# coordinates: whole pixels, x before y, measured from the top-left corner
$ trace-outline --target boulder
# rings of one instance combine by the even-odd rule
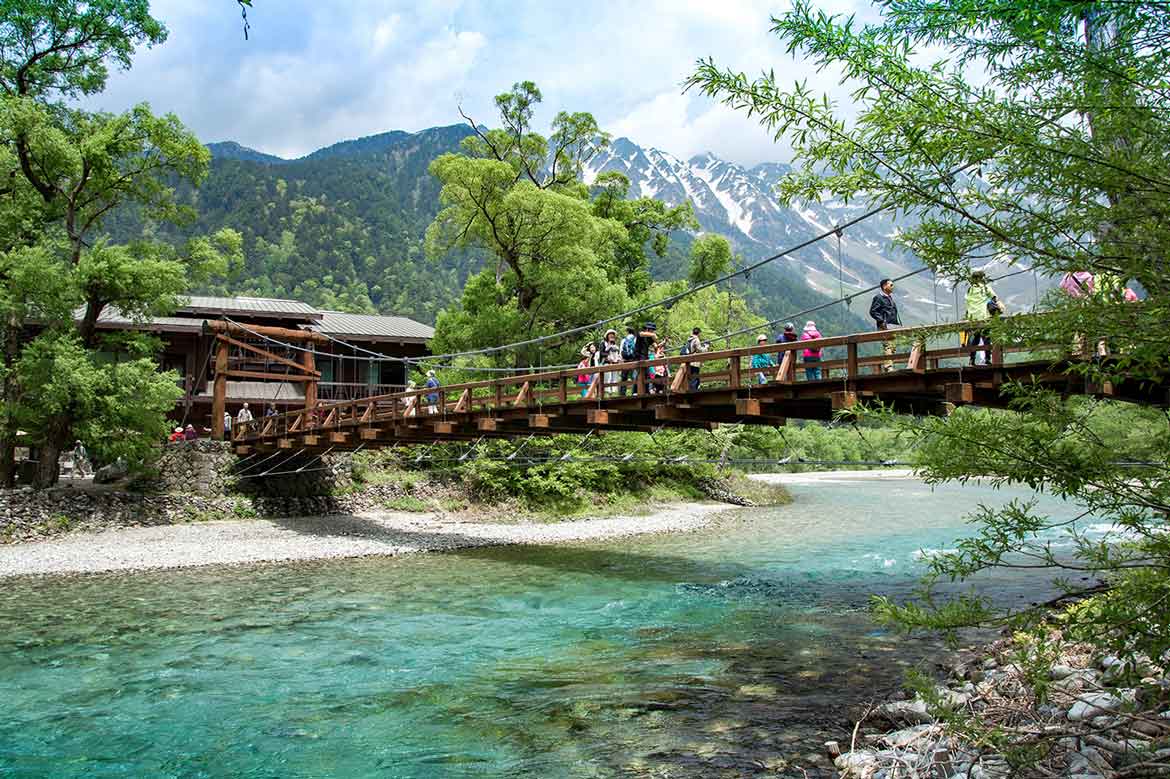
[[[1079,722],[1114,713],[1119,710],[1127,700],[1123,697],[1106,692],[1098,692],[1094,693],[1081,693],[1067,713],[1067,718],[1073,722]],[[1132,690],[1129,697],[1132,701]]]
[[[896,724],[924,724],[934,722],[933,717],[929,714],[926,702],[920,699],[916,699],[912,701],[894,701],[882,705],[875,711],[879,716],[883,717]]]

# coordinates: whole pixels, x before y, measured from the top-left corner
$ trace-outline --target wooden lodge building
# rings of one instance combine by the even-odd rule
[[[173,414],[175,422],[190,423],[201,429],[215,429],[213,407],[217,370],[223,370],[226,410],[234,416],[245,401],[257,417],[271,404],[279,411],[303,407],[315,392],[318,401],[345,400],[398,391],[407,383],[407,365],[398,361],[379,361],[374,355],[394,357],[420,357],[429,354],[426,344],[435,332],[432,327],[405,317],[357,314],[318,309],[300,301],[268,298],[191,296],[173,315],[155,318],[146,323],[134,323],[114,310],[104,311],[97,325],[106,330],[145,330],[158,334],[164,345],[160,355],[161,368],[174,370],[181,376],[184,393]],[[315,371],[309,383],[300,364]],[[265,338],[250,332],[253,328],[269,336]],[[286,333],[284,339],[273,333]]]

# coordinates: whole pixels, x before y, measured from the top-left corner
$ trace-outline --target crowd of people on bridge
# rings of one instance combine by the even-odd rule
[[[586,342],[581,349],[575,379],[580,398],[646,393],[657,394],[669,392],[672,381],[671,365],[664,363],[673,347],[668,337],[660,336],[655,322],[646,322],[639,328],[629,326],[622,337],[616,329],[607,329],[600,340]],[[991,360],[991,322],[1008,311],[983,271],[974,271],[970,276],[962,314],[970,326],[960,333],[960,347],[967,351],[971,366],[987,365]],[[1136,300],[1138,296],[1118,279],[1084,272],[1066,273],[1059,285],[1070,297],[1079,298],[1104,292],[1119,292],[1127,300]],[[893,279],[883,278],[870,303],[869,314],[878,332],[902,327]],[[768,345],[768,335],[758,334],[755,347],[749,361],[750,381],[760,386],[780,378],[777,373],[789,349],[766,351],[757,349]],[[436,370],[428,370],[422,391],[411,381],[405,391],[418,394],[407,402],[408,413],[417,413],[438,414],[442,402]],[[804,348],[792,347],[788,370],[794,369],[798,355],[807,381],[815,381],[830,378],[822,365],[823,346],[812,342]],[[819,341],[825,337],[814,320],[808,320],[799,332],[794,322],[786,322],[775,338],[776,345]],[[703,355],[711,350],[711,342],[703,338],[702,328],[695,325],[676,353],[681,357]],[[676,361],[677,369],[684,372],[688,390],[695,391],[702,387],[702,359]],[[228,436],[233,427],[253,420],[246,402],[234,418],[225,411],[223,423]],[[892,338],[883,340],[882,372],[894,371],[895,343]],[[171,440],[195,440],[199,434],[191,425],[176,428]],[[630,367],[631,363],[656,363],[640,367]],[[277,413],[274,406],[269,405],[268,415]]]

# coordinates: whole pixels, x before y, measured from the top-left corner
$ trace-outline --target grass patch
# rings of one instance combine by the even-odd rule
[[[782,484],[773,484],[751,479],[741,474],[734,474],[726,478],[726,484],[731,491],[750,500],[758,506],[772,506],[785,505],[792,502],[792,495]]]
[[[430,505],[426,502],[414,496],[407,495],[387,500],[382,503],[383,507],[390,510],[412,512],[424,512],[430,510]]]

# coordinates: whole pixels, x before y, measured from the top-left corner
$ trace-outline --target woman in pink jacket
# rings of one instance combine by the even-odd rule
[[[818,348],[810,348],[806,347],[803,352],[803,360],[806,366],[805,371],[806,380],[818,380],[822,377],[820,368],[817,364],[821,361],[822,350]],[[818,330],[814,321],[809,320],[804,327],[800,337],[801,341],[820,339],[822,335]]]

